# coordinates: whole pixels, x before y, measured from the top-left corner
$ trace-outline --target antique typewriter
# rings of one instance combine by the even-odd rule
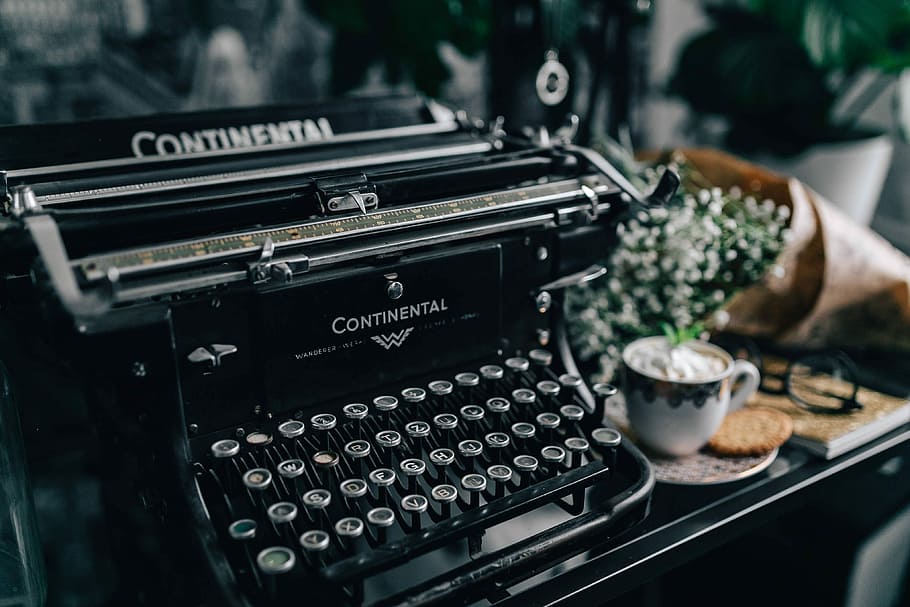
[[[646,460],[616,429],[603,422],[603,404],[616,390],[583,381],[570,352],[563,324],[563,290],[604,274],[597,262],[615,243],[615,226],[624,213],[661,201],[676,189],[671,176],[644,197],[598,154],[571,143],[575,119],[553,135],[542,129],[510,136],[501,120],[487,125],[424,97],[345,98],[330,104],[221,111],[75,124],[8,127],[1,130],[4,359],[17,401],[31,478],[40,483],[49,461],[75,457],[100,486],[111,604],[270,605],[407,605],[497,603],[537,584],[556,583],[567,561],[595,550],[645,517],[654,478]],[[60,546],[47,533],[39,503],[36,523],[46,556]],[[55,572],[48,566],[47,585],[54,596]],[[54,488],[43,482],[46,508]]]

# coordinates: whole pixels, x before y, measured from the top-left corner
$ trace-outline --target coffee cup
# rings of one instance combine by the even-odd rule
[[[647,448],[662,455],[683,456],[698,452],[715,433],[728,413],[740,408],[760,386],[760,372],[751,362],[733,359],[728,352],[711,343],[695,340],[672,348],[665,337],[649,337],[635,340],[623,349],[624,392],[630,429],[635,438]]]

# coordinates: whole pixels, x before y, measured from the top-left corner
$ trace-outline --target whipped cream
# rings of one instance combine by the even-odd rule
[[[685,344],[672,347],[667,343],[656,347],[639,347],[632,351],[628,359],[628,363],[637,370],[655,376],[670,380],[702,381],[714,378],[721,374],[726,368],[726,362],[719,357],[701,352]]]

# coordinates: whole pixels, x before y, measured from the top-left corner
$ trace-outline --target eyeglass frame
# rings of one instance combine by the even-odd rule
[[[761,350],[756,342],[748,337],[725,334],[712,337],[712,343],[724,348],[736,359],[736,349],[744,349],[748,354],[749,359],[760,371],[762,378],[758,389],[766,394],[785,395],[796,405],[810,412],[825,415],[837,415],[848,414],[864,408],[857,398],[859,387],[857,368],[855,361],[843,351],[835,349],[827,349],[797,356],[789,360],[785,371],[781,374],[771,373],[766,370]],[[795,394],[792,388],[792,372],[795,365],[803,364],[811,368],[818,368],[806,362],[811,359],[827,359],[837,361],[849,374],[849,380],[853,387],[849,398],[832,395],[827,395],[840,401],[841,406],[837,408],[825,407],[809,403]],[[765,385],[765,377],[781,380],[781,388],[771,388]]]

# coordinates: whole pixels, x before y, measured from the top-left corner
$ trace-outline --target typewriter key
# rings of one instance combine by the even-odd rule
[[[435,476],[434,481],[440,481],[445,479],[446,475],[446,470],[448,466],[452,465],[455,460],[455,452],[448,448],[439,448],[430,452],[429,457],[430,462],[434,465],[436,475]]]
[[[273,438],[271,434],[257,431],[258,432],[252,432],[246,435],[245,440],[252,450],[251,455],[254,456],[260,465],[266,465],[266,455],[265,450],[272,442]]]
[[[481,375],[484,380],[495,381],[502,379],[504,375],[504,371],[501,366],[491,364],[482,366],[479,370]]]
[[[326,521],[324,517],[325,511],[331,503],[332,499],[331,493],[327,489],[317,488],[308,491],[301,496],[301,501],[312,521],[318,523],[321,527],[325,525]]]
[[[340,519],[335,523],[334,527],[336,535],[339,539],[342,545],[343,549],[350,551],[356,544],[357,539],[363,535],[364,529],[364,523],[360,518],[354,517],[345,517]]]
[[[354,423],[354,432],[357,438],[363,438],[363,421],[367,416],[369,411],[367,405],[360,403],[351,403],[344,406],[342,410],[346,418]]]
[[[257,561],[260,571],[269,575],[284,573],[291,570],[295,564],[296,558],[292,550],[282,546],[270,547],[263,550],[257,555]]]
[[[541,458],[548,464],[549,472],[549,476],[555,476],[561,463],[565,461],[566,457],[566,451],[561,447],[553,445],[549,445],[541,449]]]
[[[408,452],[413,455],[420,456],[428,450],[428,439],[431,429],[430,424],[421,420],[408,422],[405,426],[405,433],[407,434],[409,443]]]
[[[343,548],[349,551],[353,549],[356,544],[357,539],[363,535],[364,529],[364,523],[360,518],[354,517],[345,517],[338,520],[335,524],[334,528],[337,536],[341,542]]]
[[[535,419],[537,424],[543,430],[543,438],[546,442],[551,443],[555,440],[556,429],[560,426],[560,417],[555,413],[549,412],[545,412],[537,415]]]
[[[618,388],[612,384],[606,383],[597,383],[592,386],[592,390],[599,402],[598,404],[605,410],[609,400],[618,393]]]
[[[434,425],[440,433],[442,438],[442,443],[447,447],[451,447],[454,441],[454,431],[458,426],[459,418],[449,412],[436,415],[433,419]]]
[[[385,465],[391,467],[393,459],[393,454],[401,444],[402,439],[400,433],[394,430],[385,430],[378,432],[375,436],[375,442],[380,449],[382,456],[382,460]]]
[[[491,425],[493,429],[500,431],[504,428],[506,421],[506,417],[511,408],[511,404],[508,399],[501,397],[492,397],[486,401],[486,407],[491,415]]]
[[[503,497],[505,493],[506,484],[510,481],[513,475],[512,469],[505,465],[497,464],[487,468],[487,475],[494,484],[495,490],[493,495],[497,498]]]
[[[553,399],[558,396],[561,390],[561,386],[558,382],[550,380],[543,380],[536,383],[536,390],[543,396]]]
[[[278,473],[284,484],[288,494],[296,498],[299,494],[299,477],[304,474],[305,470],[304,463],[301,459],[289,459],[279,463],[277,467]]]
[[[539,377],[544,375],[543,370],[551,365],[553,356],[549,351],[542,349],[533,349],[528,353],[528,357],[532,365],[534,365],[537,369],[537,374]]]
[[[299,542],[305,553],[310,560],[313,566],[321,567],[323,563],[322,555],[330,547],[330,536],[325,530],[308,530],[299,536]]]
[[[381,413],[384,426],[387,430],[391,428],[391,416],[393,411],[397,409],[399,400],[396,397],[388,395],[383,395],[373,399],[374,408]]]
[[[256,564],[252,555],[251,548],[256,538],[257,528],[257,524],[255,520],[251,519],[239,519],[231,523],[228,527],[228,533],[241,553],[243,559],[256,579],[257,584],[260,583]]]
[[[464,426],[465,430],[464,436],[475,436],[481,433],[484,426],[483,421],[485,414],[484,409],[477,405],[464,405],[459,411],[462,418],[465,422]]]
[[[483,446],[481,442],[477,440],[469,439],[458,443],[457,447],[459,452],[464,459],[458,467],[463,474],[474,471],[474,463],[476,458],[482,455],[483,451]]]
[[[511,425],[511,431],[516,440],[516,445],[520,447],[524,447],[524,443],[519,444],[519,441],[526,441],[534,437],[536,433],[536,429],[534,425],[526,422],[519,422]]]
[[[462,372],[455,375],[455,381],[464,400],[469,402],[473,400],[474,394],[480,382],[480,378],[478,374],[471,372]]]
[[[390,488],[395,482],[397,478],[395,471],[389,468],[379,468],[370,472],[368,476],[370,482],[376,486],[379,499],[380,502],[387,505],[390,504]]]
[[[257,556],[256,561],[259,571],[266,576],[266,592],[271,600],[275,600],[278,593],[278,585],[277,576],[284,574],[292,570],[296,563],[296,557],[293,551],[286,547],[282,546],[274,546],[263,549]]]
[[[279,424],[277,429],[279,433],[283,438],[288,439],[296,438],[304,434],[305,429],[305,425],[303,422],[296,420],[288,420]]]
[[[364,528],[364,523],[360,518],[352,517],[345,517],[337,521],[334,526],[336,534],[342,538],[351,539],[359,537],[363,534]]]
[[[235,540],[242,541],[252,540],[256,537],[257,527],[256,521],[252,519],[240,519],[231,523],[228,528],[228,532],[231,538]]]
[[[608,467],[611,473],[616,469],[617,459],[617,451],[622,439],[620,432],[614,428],[600,427],[591,431],[591,440],[601,454],[604,462]]]
[[[334,415],[326,413],[323,413],[312,416],[310,421],[311,427],[323,436],[321,443],[324,450],[328,450],[331,448],[330,441],[330,431],[335,428],[337,424],[337,420]]]
[[[428,383],[428,388],[433,396],[444,396],[452,393],[454,387],[452,383],[446,380],[435,380]]]
[[[518,418],[524,421],[529,421],[533,414],[534,406],[537,401],[537,396],[533,390],[525,388],[520,388],[512,391],[511,395],[514,402],[518,405],[517,409],[519,414]]]
[[[414,458],[404,459],[400,464],[400,469],[408,479],[407,486],[407,491],[410,493],[417,493],[418,478],[426,472],[426,463],[422,460]]]
[[[366,495],[368,489],[366,482],[362,479],[356,478],[358,479],[347,479],[340,483],[339,488],[343,496],[349,499],[357,499]]]
[[[536,383],[536,388],[541,397],[541,401],[546,409],[555,410],[559,405],[559,395],[561,390],[561,386],[558,382],[549,380],[543,380]]]
[[[303,494],[301,500],[305,507],[311,510],[322,510],[328,507],[331,503],[331,494],[327,489],[320,488],[310,490]]]
[[[430,433],[431,428],[427,422],[418,420],[407,423],[405,427],[405,430],[409,437],[414,438],[426,438]]]
[[[430,413],[437,411],[452,410],[448,400],[454,389],[452,382],[445,380],[436,380],[429,382],[428,387],[429,392],[432,397],[431,400]]]
[[[409,387],[401,391],[401,395],[405,402],[416,405],[425,401],[427,394],[423,388],[417,387]]]
[[[272,523],[279,537],[294,538],[293,521],[296,519],[298,512],[297,506],[290,502],[277,502],[268,507],[267,512],[268,517]]]
[[[484,440],[488,448],[495,453],[495,458],[497,463],[501,463],[503,450],[509,446],[511,442],[509,435],[503,432],[493,432],[485,435]]]
[[[459,387],[473,387],[479,385],[480,380],[479,376],[475,373],[471,372],[464,372],[456,374],[455,379],[456,382]]]
[[[431,492],[431,496],[433,500],[440,504],[441,515],[445,518],[451,517],[451,503],[455,501],[458,496],[458,492],[455,486],[448,484],[441,484],[432,488]]]
[[[235,458],[240,452],[240,443],[232,439],[222,439],[211,444],[210,449],[211,454],[214,460],[213,469],[221,484],[224,491],[229,494],[233,493],[236,487],[239,472]]]
[[[296,505],[290,502],[278,502],[271,505],[267,510],[267,514],[271,521],[275,523],[285,523],[293,521],[296,518],[298,510]]]
[[[265,584],[266,588],[266,593],[271,600],[275,600],[278,593],[278,584],[277,577],[292,570],[296,563],[296,557],[293,551],[286,547],[282,546],[275,546],[266,548],[259,552],[256,559],[256,563],[259,571],[266,576]]]
[[[582,379],[576,375],[567,373],[559,376],[558,380],[563,389],[567,391],[570,395],[574,395],[578,389],[582,384]]]
[[[216,459],[227,459],[232,458],[240,453],[240,444],[238,441],[231,439],[225,439],[214,442],[210,447],[211,455]]]
[[[340,461],[340,456],[333,451],[324,450],[318,452],[313,455],[313,462],[318,474],[320,483],[323,486],[330,484],[330,476],[332,472],[338,465]]]
[[[246,435],[245,439],[248,445],[252,447],[264,447],[272,443],[273,438],[271,434],[263,432],[252,432]]]
[[[590,446],[587,440],[581,437],[569,437],[564,442],[565,448],[568,454],[566,465],[571,468],[582,463],[582,455],[588,452]]]
[[[569,405],[563,405],[559,410],[560,415],[567,423],[568,429],[567,433],[574,436],[583,437],[583,432],[581,428],[581,422],[585,415],[585,410],[577,405],[571,404]]]
[[[427,510],[428,506],[428,499],[422,495],[416,494],[411,494],[403,497],[399,503],[403,511],[411,513],[411,519],[410,524],[411,530],[419,530],[421,527],[421,514]]]
[[[272,474],[268,469],[262,468],[253,468],[244,473],[242,479],[245,486],[249,491],[255,505],[260,505],[264,507],[264,493],[272,485]]]
[[[513,460],[513,464],[516,470],[521,473],[519,487],[524,488],[531,484],[531,482],[533,475],[537,470],[539,466],[538,460],[533,456],[525,454],[516,456]]]
[[[370,510],[366,515],[367,521],[370,525],[376,528],[377,534],[377,542],[381,544],[385,543],[386,539],[387,528],[394,525],[395,519],[394,511],[387,507],[378,507]]]
[[[319,530],[309,530],[300,535],[299,542],[303,549],[309,552],[317,552],[326,550],[329,546],[330,542],[330,537],[325,531]]]
[[[360,478],[348,479],[341,482],[339,486],[340,491],[347,504],[348,508],[357,513],[363,512],[364,502],[363,498],[368,494],[368,487],[366,481]]]
[[[509,372],[508,383],[513,388],[520,386],[522,384],[522,380],[530,367],[529,362],[526,358],[520,357],[513,357],[505,359],[504,363]]]
[[[344,447],[344,454],[355,462],[351,467],[355,473],[364,474],[366,473],[367,460],[372,450],[369,441],[357,439],[346,443]]]
[[[469,507],[476,508],[480,506],[480,493],[486,489],[487,481],[485,477],[479,474],[471,473],[464,475],[461,479],[461,484],[464,489],[469,492]]]

